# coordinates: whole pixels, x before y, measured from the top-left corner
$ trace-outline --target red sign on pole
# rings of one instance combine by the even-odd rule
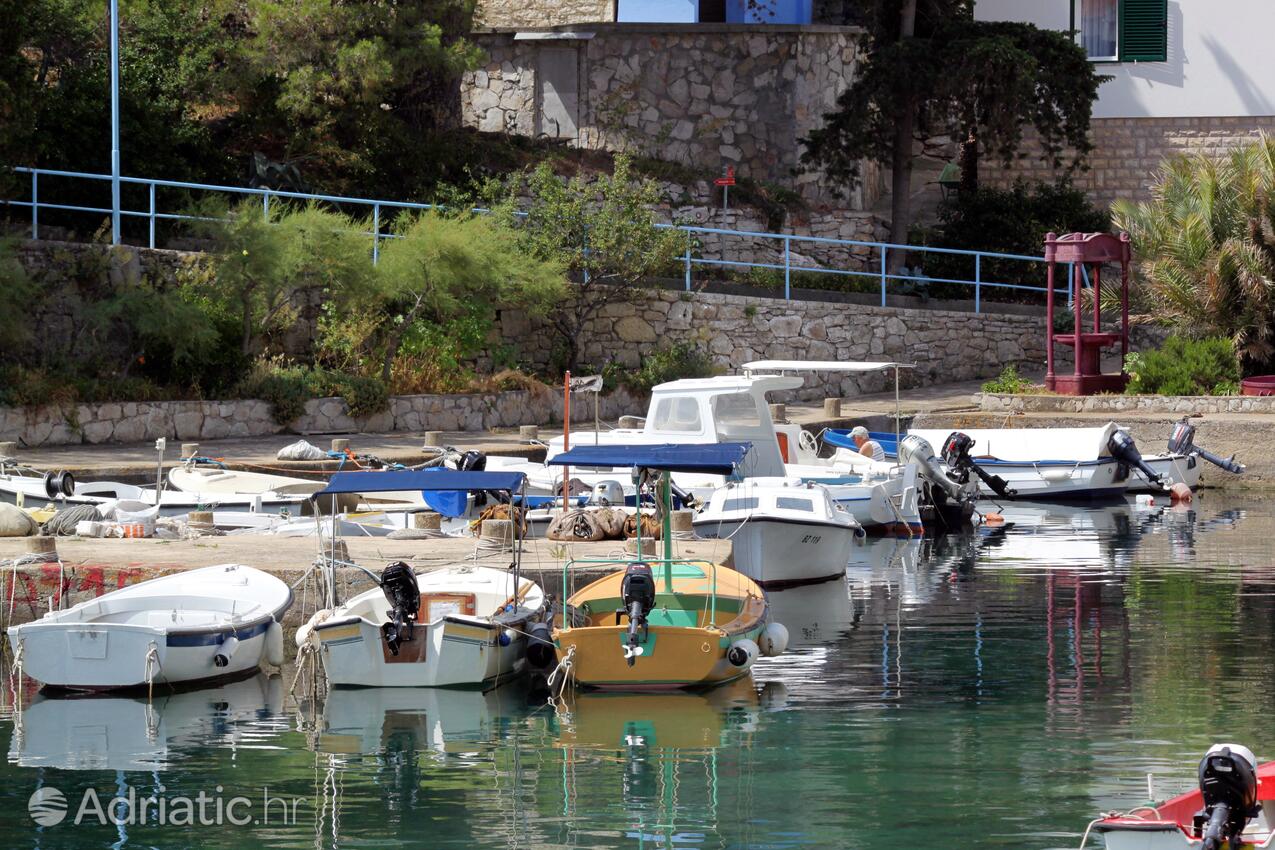
[[[725,170],[724,176],[715,179],[714,184],[720,186],[730,186],[735,185],[735,172],[733,166],[727,166]]]

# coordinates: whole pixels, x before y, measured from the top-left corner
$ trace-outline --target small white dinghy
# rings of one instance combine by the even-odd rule
[[[734,568],[765,589],[770,590],[825,581],[844,576],[857,537],[864,532],[848,509],[833,501],[827,487],[786,478],[752,478],[717,489],[693,521],[695,533],[701,538],[731,540]]]
[[[11,647],[25,674],[49,687],[92,691],[137,688],[159,683],[176,684],[231,677],[257,668],[263,659],[276,666],[284,661],[281,619],[294,598],[289,586],[275,576],[244,565],[228,564],[196,569],[142,582],[79,604],[67,610],[51,612],[39,620],[7,629]]]
[[[379,576],[365,570],[378,585],[337,606],[317,612],[296,634],[297,647],[313,646],[320,654],[329,683],[335,686],[390,687],[492,687],[527,670],[529,647],[535,643],[541,666],[553,658],[549,626],[544,622],[545,594],[537,584],[520,576],[517,538],[510,570],[476,566],[452,566],[418,574],[403,561],[389,565]],[[526,487],[522,473],[445,470],[396,470],[392,471],[337,473],[315,498],[346,493],[371,493],[395,490],[501,493],[509,502]],[[327,584],[335,588],[334,576]]]
[[[321,480],[309,480],[286,476],[228,469],[221,466],[202,465],[192,462],[170,469],[167,475],[168,484],[177,491],[199,493],[213,499],[220,496],[260,495],[271,501],[281,497],[309,496],[323,489],[325,482]]]

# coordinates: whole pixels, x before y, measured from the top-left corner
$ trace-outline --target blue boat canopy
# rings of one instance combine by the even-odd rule
[[[520,472],[459,471],[447,469],[428,468],[420,470],[361,471],[335,473],[324,490],[317,492],[315,496],[349,493],[365,493],[395,491],[420,491],[424,492],[497,490],[515,492],[521,489],[526,477]]]
[[[752,445],[743,441],[705,444],[592,445],[585,445],[573,448],[548,460],[547,464],[580,467],[620,467],[643,468],[676,472],[697,472],[725,475],[732,475]]]

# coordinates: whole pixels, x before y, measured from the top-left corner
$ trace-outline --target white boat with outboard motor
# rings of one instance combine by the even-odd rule
[[[379,574],[364,570],[377,586],[338,605],[335,598],[296,633],[297,647],[311,646],[319,652],[330,684],[340,686],[388,687],[492,687],[528,669],[528,646],[548,641],[548,628],[540,622],[547,599],[538,584],[520,576],[519,522],[514,522],[513,558],[509,570],[473,565],[450,566],[419,573],[403,561],[391,564]],[[439,492],[500,492],[511,498],[524,489],[525,479],[520,473],[443,470],[336,473],[315,499],[341,494],[375,492],[377,488]],[[330,593],[336,584],[331,574],[327,583]]]
[[[916,533],[922,530],[915,465],[882,462],[862,456],[854,459],[820,458],[816,438],[795,423],[775,423],[770,413],[768,394],[798,389],[805,383],[802,377],[783,373],[793,371],[826,372],[871,372],[912,368],[909,364],[885,362],[770,361],[745,363],[744,374],[678,380],[655,386],[642,428],[576,432],[569,435],[572,446],[603,445],[696,444],[743,441],[753,445],[737,475],[741,477],[795,477],[827,485],[835,501],[845,506],[868,533]],[[550,465],[531,462],[523,458],[487,456],[487,468],[524,472],[533,492],[559,494],[564,480],[578,480],[586,490],[605,480],[626,480],[627,470],[600,469],[559,471]],[[726,482],[720,475],[679,472],[674,475],[674,490],[701,500]],[[564,437],[550,439],[546,456],[552,457],[563,451]]]
[[[733,567],[768,591],[844,577],[856,540],[863,536],[863,530],[845,507],[834,502],[825,486],[790,478],[751,478],[729,483],[713,492],[691,523],[698,538],[730,540]]]
[[[180,684],[235,676],[257,668],[263,659],[276,666],[283,663],[282,617],[294,599],[290,587],[274,575],[240,564],[225,564],[185,571],[128,586],[66,609],[53,611],[38,620],[7,629],[15,659],[25,674],[48,687],[78,690],[105,690],[147,687],[156,684]]]
[[[906,435],[920,437],[937,446],[946,448],[949,438],[959,433],[971,439],[967,454],[974,464],[988,472],[1003,476],[1008,486],[1016,489],[1025,480],[1036,478],[1056,481],[1062,491],[1075,490],[1086,474],[1075,470],[1077,463],[1098,463],[1105,452],[1109,457],[1121,451],[1119,446],[1110,446],[1116,431],[1125,431],[1113,422],[1101,427],[1075,428],[1024,428],[948,430],[944,429],[909,429]],[[1164,453],[1140,456],[1146,468],[1117,455],[1115,460],[1124,461],[1129,474],[1126,483],[1128,492],[1161,492],[1175,484],[1182,483],[1193,489],[1199,486],[1203,460],[1233,474],[1242,474],[1246,468],[1233,457],[1224,458],[1195,445],[1196,427],[1185,417],[1174,425]],[[821,435],[825,442],[837,448],[839,454],[853,452],[854,445],[848,431],[830,428]],[[896,453],[896,434],[873,432],[869,436],[882,445],[886,456]],[[984,493],[990,495],[990,489],[984,485]]]

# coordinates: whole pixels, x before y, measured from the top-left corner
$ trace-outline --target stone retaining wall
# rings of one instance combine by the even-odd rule
[[[475,13],[475,20],[485,27],[544,27],[586,22],[601,22],[614,20],[614,0],[479,0]]]
[[[1173,415],[1188,414],[1258,413],[1269,414],[1275,413],[1275,397],[1231,396],[1096,395],[1083,397],[1052,395],[1020,395],[983,393],[976,398],[980,409],[990,412],[1093,413],[1137,413]]]
[[[391,397],[389,410],[361,419],[352,418],[344,401],[338,397],[307,401],[305,414],[284,428],[271,418],[269,403],[259,400],[132,402],[0,409],[0,441],[17,441],[28,447],[71,444],[128,443],[158,439],[201,440],[268,435],[289,431],[304,434],[410,431],[480,431],[530,424],[542,425],[562,421],[562,393],[547,388],[540,392],[519,391],[485,394],[420,395]],[[601,398],[600,415],[608,419],[645,410],[645,400],[622,388]],[[579,403],[572,409],[572,421],[585,422],[594,419],[593,402]]]

